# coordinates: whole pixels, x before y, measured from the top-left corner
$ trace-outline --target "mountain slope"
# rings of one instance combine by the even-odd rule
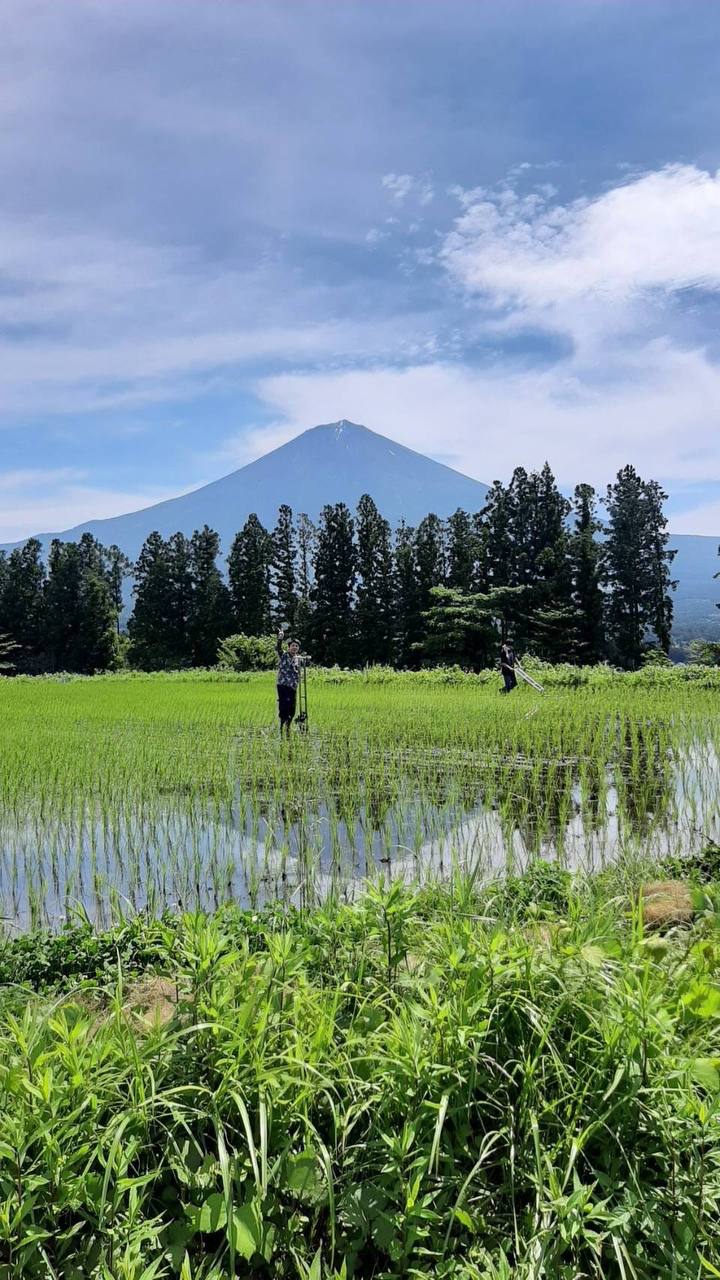
[[[720,581],[714,581],[714,576],[720,569],[718,550],[720,538],[700,535],[671,535],[669,546],[677,549],[677,555],[672,565],[672,576],[679,582],[674,595],[675,614],[673,632],[675,639],[679,641],[697,638],[720,640],[720,610],[716,606],[716,602],[720,602]]]
[[[460,507],[475,511],[483,506],[487,486],[367,429],[344,421],[311,429],[241,469],[189,493],[130,514],[102,520],[92,520],[57,534],[40,534],[40,541],[47,546],[54,535],[70,541],[89,531],[105,545],[116,544],[134,560],[148,534],[156,529],[165,537],[179,530],[188,535],[207,523],[220,534],[223,550],[226,555],[232,539],[252,511],[269,529],[275,524],[279,504],[288,503],[296,513],[304,512],[315,519],[324,504],[343,500],[353,509],[364,492],[370,494],[393,527],[402,517],[414,524],[430,511],[444,517]]]
[[[353,509],[363,493],[369,493],[393,527],[403,518],[413,525],[430,511],[446,517],[459,507],[473,512],[483,507],[487,486],[370,430],[345,420],[311,429],[245,467],[196,490],[136,512],[110,519],[92,520],[55,535],[40,535],[45,548],[53,536],[72,541],[87,530],[107,546],[115,542],[134,560],[148,534],[156,529],[166,537],[179,530],[188,535],[207,523],[220,534],[224,557],[234,536],[252,511],[269,529],[274,525],[280,503],[287,502],[296,513],[305,512],[315,519],[324,504],[343,501]],[[700,636],[720,639],[720,611],[714,605],[720,598],[720,583],[712,580],[719,567],[718,538],[680,534],[671,538],[671,546],[678,548],[672,575],[680,581],[675,596],[675,637],[681,640]]]

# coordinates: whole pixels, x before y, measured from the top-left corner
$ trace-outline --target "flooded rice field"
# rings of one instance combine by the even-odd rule
[[[655,859],[692,853],[706,840],[719,840],[720,736],[713,692],[614,688],[499,697],[495,688],[396,685],[376,688],[357,682],[316,687],[310,731],[281,744],[272,721],[272,684],[264,676],[242,683],[158,679],[3,683],[0,782],[0,912],[8,927],[57,926],[80,910],[101,925],[132,912],[217,906],[229,899],[253,907],[278,899],[306,907],[331,896],[350,898],[369,877],[399,877],[419,885],[435,878],[498,876],[539,856],[581,870],[598,868],[619,857]]]

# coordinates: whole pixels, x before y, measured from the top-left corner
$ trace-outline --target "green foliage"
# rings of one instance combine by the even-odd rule
[[[11,639],[7,635],[0,634],[0,674],[9,674],[15,671],[15,663],[12,658],[16,658],[20,647]]]
[[[227,636],[221,643],[218,652],[218,662],[220,667],[235,671],[263,671],[273,669],[277,664],[277,642],[275,636],[250,636],[239,634]]]
[[[680,935],[653,939],[617,908],[618,882],[573,886],[574,910],[562,917],[566,886],[534,868],[518,885],[540,885],[558,914],[558,928],[537,927],[493,891],[463,897],[438,890],[420,895],[376,886],[355,905],[267,918],[231,911],[139,926],[130,946],[125,929],[117,935],[113,971],[110,936],[98,940],[109,961],[92,971],[94,985],[70,990],[67,975],[38,995],[9,990],[0,998],[0,1274],[18,1280],[46,1277],[224,1277],[250,1274],[319,1280],[432,1275],[452,1280],[530,1277],[697,1275],[720,1265],[720,1171],[715,1155],[720,1135],[718,923],[711,913]],[[161,1021],[137,1011],[138,960],[171,975],[177,996]]]
[[[9,939],[0,939],[0,985],[17,984],[39,991],[49,987],[68,989],[76,986],[79,980],[107,984],[116,982],[119,965],[127,978],[168,962],[179,923],[177,919],[166,914],[161,920],[148,920],[138,915],[116,929],[98,933],[87,920],[74,925],[67,925],[60,933],[32,932]]]
[[[569,909],[573,878],[569,870],[555,859],[533,858],[521,875],[509,874],[498,882],[497,889],[498,896],[493,905],[500,907],[502,915],[524,919],[530,917],[546,917],[555,918],[566,915]]]
[[[665,652],[657,646],[650,646],[643,651],[641,658],[641,666],[644,668],[672,668],[673,664]]]
[[[228,558],[228,571],[235,629],[243,634],[263,636],[270,631],[271,617],[270,573],[273,554],[273,542],[271,537],[254,512],[247,519],[243,527],[234,539]]]
[[[605,499],[610,519],[603,543],[593,488],[578,484],[572,505],[560,492],[548,464],[535,473],[516,467],[508,485],[493,483],[482,512],[457,511],[444,520],[431,512],[413,530],[401,523],[394,536],[369,494],[361,497],[355,519],[342,503],[324,508],[319,531],[303,513],[295,523],[290,506],[281,505],[272,535],[252,514],[233,541],[227,561],[229,588],[219,570],[219,538],[208,526],[188,538],[179,532],[166,540],[151,533],[132,568],[119,547],[102,548],[89,536],[57,553],[54,581],[46,584],[40,544],[32,540],[8,556],[0,555],[0,629],[19,645],[14,666],[20,673],[61,669],[85,671],[114,666],[125,659],[124,645],[98,639],[104,594],[109,591],[114,625],[119,638],[124,579],[132,572],[135,580],[127,657],[133,666],[155,671],[212,665],[220,641],[234,629],[245,635],[265,636],[279,623],[287,623],[319,662],[357,667],[377,663],[417,668],[420,660],[475,665],[495,662],[494,643],[485,626],[478,628],[477,600],[491,595],[502,636],[511,636],[516,649],[553,663],[592,664],[608,656],[628,669],[637,669],[649,644],[669,652],[672,609],[671,561],[661,487],[624,468]],[[73,560],[82,565],[84,588],[71,585]],[[455,593],[455,604],[438,605],[440,587]],[[697,650],[698,662],[714,662],[712,645]],[[572,530],[566,520],[572,508],[575,518]]]
[[[87,532],[78,543],[52,540],[48,563],[48,576],[43,599],[43,642],[50,655],[53,670],[74,670],[87,673],[108,669],[115,664],[117,652],[117,618],[112,585],[103,547]]]
[[[603,555],[604,580],[609,592],[607,611],[608,634],[613,655],[624,665],[635,670],[640,664],[648,632],[654,634],[659,647],[666,653],[670,646],[673,609],[671,592],[675,585],[671,579],[670,568],[675,552],[668,549],[667,520],[663,513],[663,504],[667,496],[655,481],[643,481],[630,465],[621,469],[614,484],[608,486],[605,503],[609,517]]]
[[[360,665],[392,661],[394,645],[394,588],[390,525],[380,514],[373,500],[367,495],[362,495],[357,510],[357,567],[358,577],[355,602],[356,660]]]
[[[313,655],[318,662],[350,663],[353,658],[353,596],[356,580],[357,561],[354,539],[355,525],[349,510],[343,503],[323,507],[317,537],[314,571],[314,583],[311,590]]]
[[[298,551],[296,533],[294,528],[292,510],[286,503],[279,507],[278,521],[272,535],[272,554],[271,574],[273,593],[273,622],[276,627],[284,627],[294,633],[298,603],[297,582],[297,565]],[[310,590],[306,583],[305,595]]]
[[[18,670],[31,672],[42,668],[44,596],[46,577],[39,540],[30,538],[21,548],[16,548],[7,556],[0,554],[0,630],[19,646],[15,664]]]
[[[691,662],[700,664],[706,666],[720,666],[720,643],[716,643],[703,640],[692,640],[688,647]]]

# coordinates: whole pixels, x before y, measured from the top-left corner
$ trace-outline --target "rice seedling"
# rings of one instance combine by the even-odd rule
[[[60,923],[80,903],[102,926],[128,911],[213,907],[229,900],[259,906],[278,896],[309,907],[330,893],[345,899],[374,871],[414,882],[446,877],[452,867],[481,876],[522,866],[538,853],[584,869],[602,866],[622,853],[649,859],[689,854],[703,837],[717,838],[720,744],[712,674],[691,679],[662,671],[629,678],[601,671],[569,688],[562,668],[554,677],[543,670],[545,696],[525,687],[507,700],[497,697],[496,681],[454,674],[311,673],[312,731],[283,745],[276,732],[271,677],[213,678],[206,674],[62,680],[4,680],[0,689],[0,912],[21,926]]]

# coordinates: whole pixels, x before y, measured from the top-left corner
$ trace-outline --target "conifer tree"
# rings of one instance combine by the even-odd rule
[[[534,547],[536,574],[532,598],[533,605],[529,625],[529,644],[541,656],[550,662],[573,661],[576,657],[578,644],[577,629],[577,615],[573,599],[573,583],[570,534],[566,523],[572,503],[560,492],[550,466],[546,462],[540,472],[530,477],[535,506]]]
[[[467,593],[471,592],[476,579],[478,555],[478,547],[475,527],[469,514],[459,508],[447,521],[447,585],[451,588]]]
[[[471,518],[472,532],[475,560],[471,589],[471,593],[486,593],[490,588],[488,562],[488,529],[484,519],[482,511],[474,513]]]
[[[423,634],[423,621],[420,610],[418,578],[415,557],[415,531],[402,520],[395,532],[394,547],[394,567],[395,601],[394,605],[395,627],[395,662],[402,667],[418,666],[417,646]]]
[[[356,555],[354,543],[354,522],[346,504],[339,503],[323,507],[318,532],[311,599],[313,604],[313,654],[317,661],[327,664],[348,665],[353,659],[353,602],[356,573]]]
[[[52,540],[48,563],[48,575],[44,598],[45,635],[53,669],[85,673],[105,670],[114,665],[116,658],[116,614],[110,585],[106,575],[102,548],[90,534],[86,532],[78,543]]]
[[[167,643],[173,666],[182,667],[190,665],[192,661],[191,628],[191,621],[194,611],[194,588],[193,561],[190,541],[184,534],[178,531],[167,540],[167,556],[170,585],[170,622]]]
[[[41,669],[44,646],[43,626],[44,614],[43,600],[46,577],[40,541],[30,538],[22,547],[14,549],[3,561],[3,567],[0,579],[0,628],[19,648],[15,651],[14,664],[19,672]]]
[[[245,635],[267,635],[271,628],[270,570],[273,551],[271,536],[254,513],[247,518],[243,527],[234,539],[228,559],[229,578],[235,629]]]
[[[390,525],[379,512],[373,500],[366,494],[361,497],[357,509],[357,596],[355,609],[356,661],[360,664],[390,663],[393,659],[393,566]]]
[[[311,597],[313,578],[313,564],[317,539],[317,531],[313,523],[304,512],[298,516],[296,528],[297,550],[297,600],[294,621],[294,629],[303,646],[307,647],[311,642],[312,632],[312,617],[313,607]]]
[[[584,664],[591,664],[601,661],[605,655],[604,614],[605,603],[601,582],[601,547],[596,538],[602,527],[597,515],[595,491],[591,485],[581,484],[575,487],[573,504],[575,517],[574,529],[571,538],[571,548],[573,591],[573,602],[576,612],[577,660]]]
[[[0,633],[0,675],[9,675],[14,673],[16,669],[16,658],[19,651],[19,646],[7,635]]]
[[[133,565],[129,559],[115,543],[108,548],[103,548],[103,556],[105,567],[105,572],[110,588],[116,615],[116,628],[119,635],[120,632],[120,621],[124,603],[123,598],[123,589],[124,581],[132,575]]]
[[[273,593],[273,623],[276,628],[284,624],[293,632],[295,628],[298,599],[297,586],[297,545],[292,510],[286,503],[279,507],[278,520],[272,535],[273,552],[271,570],[271,578]]]
[[[608,637],[614,659],[633,670],[639,666],[650,633],[654,633],[660,648],[667,652],[670,641],[673,608],[671,592],[676,584],[670,578],[670,566],[675,552],[668,549],[667,521],[663,511],[664,493],[657,482],[644,482],[631,465],[619,470],[615,483],[608,486],[605,504],[609,516],[604,547],[603,568],[604,579],[609,589],[607,616]]]
[[[202,530],[194,532],[190,544],[190,569],[192,580],[192,604],[188,624],[190,655],[194,666],[212,666],[217,660],[219,642],[231,633],[232,627],[232,610],[229,590],[223,579],[217,563],[220,552],[220,540],[218,534],[205,525]]]
[[[419,607],[422,612],[430,606],[430,593],[434,587],[446,585],[446,560],[445,527],[443,522],[435,513],[430,513],[419,522],[415,532],[415,559],[417,574]]]
[[[421,648],[425,656],[442,663],[454,663],[475,669],[495,664],[501,637],[504,619],[529,589],[522,587],[499,587],[485,593],[465,593],[456,589],[440,586],[431,590],[431,605],[424,615],[425,627]]]
[[[128,624],[130,643],[129,657],[132,664],[146,670],[164,669],[173,665],[173,656],[169,642],[173,624],[172,586],[171,581],[168,544],[156,530],[146,539],[134,568],[134,608]]]
[[[510,497],[508,491],[500,481],[494,481],[489,490],[485,505],[480,514],[480,520],[484,531],[483,552],[483,577],[488,588],[511,585],[514,577],[514,560]]]

